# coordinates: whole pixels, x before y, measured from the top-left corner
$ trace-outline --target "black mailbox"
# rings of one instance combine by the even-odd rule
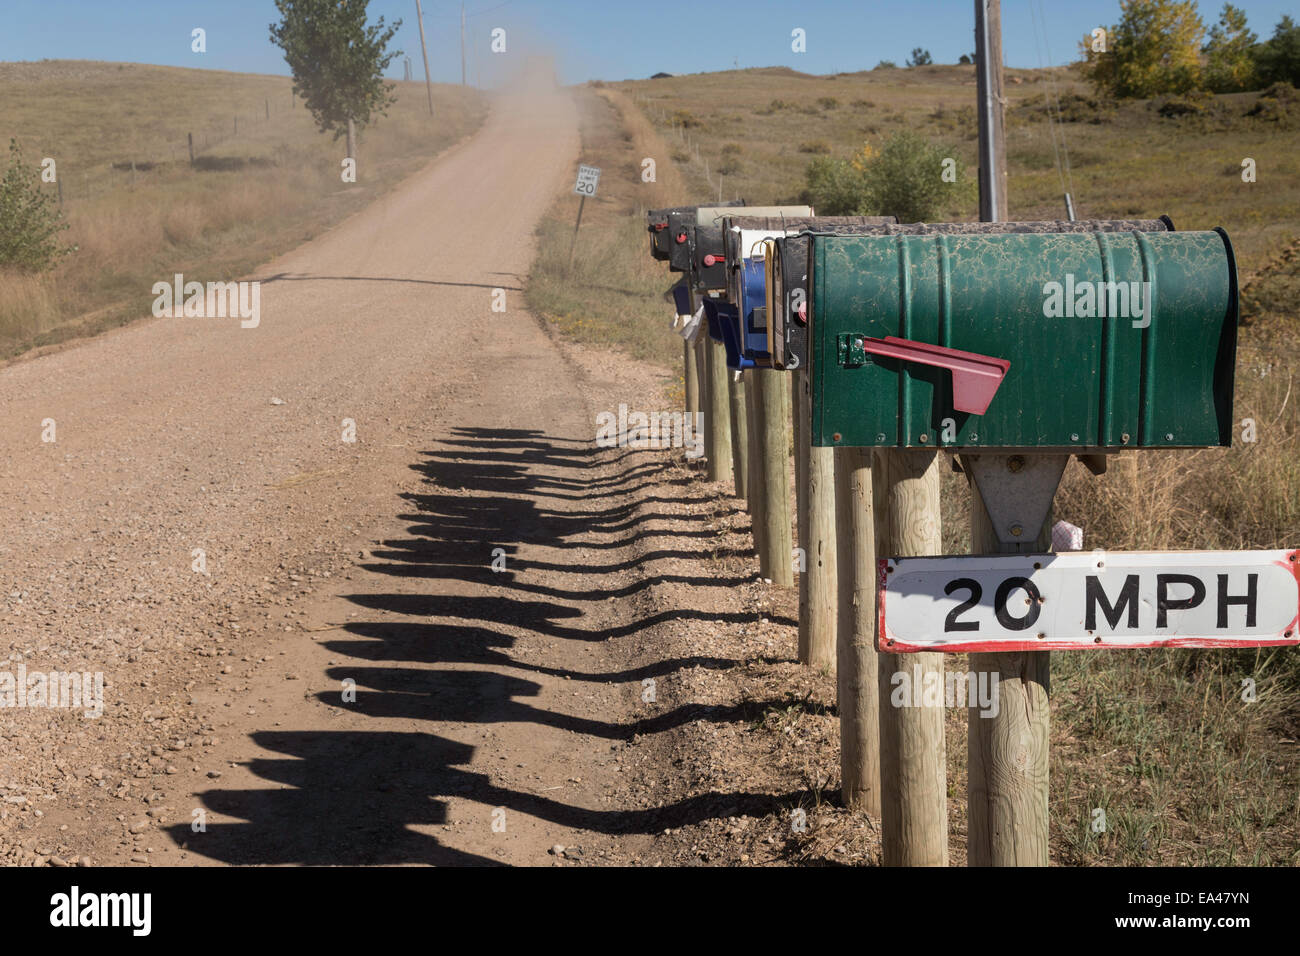
[[[734,207],[744,205],[744,199],[717,203],[703,203],[689,206],[667,207],[647,211],[647,229],[650,235],[651,254],[654,259],[661,261],[670,261],[671,248],[674,243],[671,241],[670,218],[673,213],[692,213],[703,205]],[[696,216],[692,215],[683,221],[694,223]]]

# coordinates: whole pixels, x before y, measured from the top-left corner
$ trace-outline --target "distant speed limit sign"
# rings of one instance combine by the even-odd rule
[[[601,170],[594,166],[580,165],[577,180],[573,191],[580,196],[595,196]]]

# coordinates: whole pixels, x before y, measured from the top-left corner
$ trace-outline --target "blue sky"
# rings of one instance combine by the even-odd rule
[[[659,70],[680,73],[783,64],[806,72],[823,73],[870,68],[883,58],[902,63],[914,46],[927,47],[936,62],[952,62],[973,48],[973,0],[808,0],[796,3],[768,0],[472,0],[466,4],[469,72],[489,86],[523,55],[540,52],[554,57],[563,82],[644,77]],[[277,18],[272,0],[0,0],[0,61],[54,58],[123,61],[278,74],[288,73],[279,51],[269,43],[267,25]],[[1078,39],[1093,27],[1118,20],[1119,0],[1003,0],[1004,56],[1009,66],[1030,67],[1074,59]],[[460,0],[422,0],[433,79],[454,82],[460,81]],[[394,43],[410,57],[416,78],[423,76],[414,0],[371,0],[371,15],[404,20]],[[1300,20],[1300,0],[1238,0],[1256,33],[1267,37],[1284,12]],[[190,31],[196,26],[207,30],[207,53],[190,52]],[[506,30],[506,55],[489,52],[490,32],[497,27]],[[1222,2],[1201,0],[1201,15],[1207,22],[1216,19]],[[791,51],[791,30],[806,31],[807,53]],[[396,59],[389,74],[401,78],[403,61]],[[1036,42],[1035,15],[1038,22],[1045,43]]]

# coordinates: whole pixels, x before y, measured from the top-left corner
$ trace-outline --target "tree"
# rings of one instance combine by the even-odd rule
[[[1270,39],[1256,47],[1256,61],[1260,79],[1265,84],[1287,82],[1300,88],[1300,28],[1289,15],[1283,15]]]
[[[1121,97],[1148,97],[1169,93],[1186,93],[1200,84],[1200,54],[1205,28],[1197,12],[1195,0],[1121,0],[1122,17],[1119,25],[1107,27],[1106,51],[1093,50],[1093,38],[1086,35],[1080,45],[1084,55],[1083,72],[1101,93]]]
[[[348,157],[355,159],[356,130],[369,124],[375,114],[387,116],[387,107],[396,101],[395,84],[383,82],[383,71],[402,50],[387,51],[386,46],[402,23],[400,19],[386,29],[382,15],[374,25],[366,26],[368,0],[275,0],[282,21],[269,27],[272,42],[281,48],[294,77],[294,93],[302,98],[322,131],[333,131],[336,140],[346,132]]]
[[[1229,3],[1225,3],[1218,22],[1210,31],[1210,37],[1204,49],[1207,59],[1204,72],[1205,85],[1215,93],[1239,92],[1253,87],[1256,77],[1254,48],[1258,37],[1248,28],[1245,12]]]
[[[910,56],[905,62],[907,67],[929,65],[933,62],[929,51],[919,47],[913,49]]]
[[[36,272],[50,267],[61,257],[75,251],[75,247],[63,247],[56,238],[59,232],[68,228],[50,195],[40,189],[40,171],[24,163],[16,139],[11,139],[9,164],[0,183],[0,266],[11,266],[23,271]]]
[[[958,65],[972,65],[974,62],[974,58],[973,54],[962,54],[959,58]]]

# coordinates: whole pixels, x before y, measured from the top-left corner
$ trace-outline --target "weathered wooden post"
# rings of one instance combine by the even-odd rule
[[[732,468],[736,497],[749,501],[749,442],[745,388],[745,384],[739,372],[728,376],[728,393],[730,408],[730,420],[732,447]]]
[[[731,435],[731,411],[728,387],[728,373],[722,344],[712,340],[702,331],[706,352],[706,366],[708,378],[709,414],[710,425],[707,438],[707,481],[725,481],[730,479],[732,466]]]
[[[834,669],[836,665],[838,566],[834,451],[833,447],[813,447],[810,440],[811,402],[807,370],[794,372],[792,386],[798,393],[797,413],[802,429],[802,447],[795,453],[804,457],[800,504],[801,546],[806,569],[801,577],[801,603],[799,661],[820,669]]]
[[[748,496],[747,501],[755,550],[760,562],[760,576],[769,576],[764,560],[765,550],[761,539],[764,525],[763,508],[767,497],[765,487],[765,473],[762,463],[762,441],[761,410],[758,404],[758,386],[755,380],[759,369],[753,368],[744,371],[747,428],[749,435],[749,471],[747,483]]]
[[[703,422],[703,432],[699,437],[706,456],[710,450],[709,438],[713,429],[713,407],[710,395],[710,379],[706,365],[708,334],[702,323],[692,345],[697,381],[697,395]],[[692,292],[692,309],[698,307],[698,301]]]
[[[878,818],[881,812],[881,789],[879,736],[879,697],[875,621],[876,562],[872,476],[872,451],[868,448],[834,448],[837,532],[838,609],[837,614],[837,698],[841,735],[841,799],[847,808],[864,811]]]
[[[883,864],[893,866],[947,866],[948,858],[946,763],[943,696],[935,700],[924,692],[927,687],[944,687],[943,654],[929,652],[914,654],[884,654],[878,656],[879,728]],[[886,448],[879,451],[873,473],[877,555],[904,556],[939,554],[942,548],[939,512],[939,457],[935,451]]]
[[[792,556],[793,549],[790,518],[789,447],[787,431],[790,403],[789,376],[775,370],[757,368],[752,370],[759,419],[756,424],[757,448],[751,448],[751,455],[757,454],[762,474],[758,491],[762,496],[761,513],[754,518],[761,523],[760,546],[760,565],[763,575],[776,586],[789,587],[793,585]]]
[[[968,702],[968,866],[1047,866],[1049,861],[1048,833],[1050,700],[1050,654],[1046,650],[1011,653],[982,653],[969,655],[970,670],[989,686],[996,682],[999,701],[996,714],[989,714],[978,700]],[[971,479],[971,554],[1038,552],[1050,551],[1050,494],[1046,504],[1048,510],[1037,533],[1028,527],[1024,545],[1001,546],[977,485]],[[1018,459],[1019,469],[1046,466],[1053,489],[1060,476],[1049,456],[1012,456],[1006,459],[1008,466]]]
[[[694,344],[691,338],[683,337],[683,367],[685,398],[685,411],[689,414],[695,414],[701,410],[699,398],[699,382],[694,354]]]

